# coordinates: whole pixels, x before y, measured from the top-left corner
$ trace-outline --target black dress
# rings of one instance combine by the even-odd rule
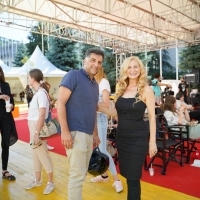
[[[142,175],[142,168],[148,149],[148,129],[149,131],[148,125],[143,119],[144,113],[146,108],[146,104],[142,101],[137,102],[133,108],[133,103],[135,102],[135,98],[127,98],[119,97],[116,103],[116,108],[118,115],[118,122],[117,133],[116,137],[118,153],[120,174],[126,178],[132,180],[139,180]]]
[[[5,104],[5,100],[1,99],[0,100],[0,131],[2,135],[2,145],[5,146],[10,146],[14,144],[18,139],[18,137],[16,129],[14,120],[12,114],[12,112],[6,112]],[[4,94],[9,96],[10,98],[10,104],[11,102],[14,106],[14,101],[10,91],[10,87],[8,83],[4,82],[0,82],[1,91],[0,94]]]

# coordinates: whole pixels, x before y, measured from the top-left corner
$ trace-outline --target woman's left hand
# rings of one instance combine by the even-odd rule
[[[154,156],[157,152],[157,147],[156,142],[149,142],[149,154],[150,158]]]

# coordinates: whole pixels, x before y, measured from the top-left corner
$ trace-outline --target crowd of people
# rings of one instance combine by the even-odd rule
[[[120,70],[120,74],[115,95],[115,106],[110,109],[110,85],[103,70],[104,52],[98,48],[89,48],[85,54],[82,68],[78,70],[70,70],[63,78],[59,86],[57,102],[57,113],[61,129],[61,143],[66,150],[69,164],[68,195],[68,200],[82,200],[82,189],[86,176],[91,155],[94,147],[99,146],[100,151],[109,156],[109,169],[113,179],[113,186],[118,193],[122,191],[124,187],[117,172],[113,159],[106,149],[106,144],[108,125],[108,115],[117,119],[117,127],[116,136],[119,165],[120,174],[126,179],[127,187],[127,200],[141,200],[141,190],[140,181],[142,174],[142,169],[145,158],[148,151],[151,158],[157,153],[156,136],[155,106],[161,107],[169,124],[185,124],[190,121],[191,117],[189,113],[193,113],[194,107],[185,103],[188,92],[188,88],[183,78],[178,86],[179,90],[175,97],[168,92],[163,103],[161,99],[161,90],[160,86],[165,86],[171,89],[171,85],[161,82],[161,78],[160,74],[155,74],[154,78],[149,85],[146,72],[142,62],[138,57],[132,56],[125,59]],[[30,137],[30,145],[32,154],[33,166],[35,176],[25,188],[28,190],[42,185],[42,166],[46,170],[48,181],[43,194],[49,194],[55,189],[55,185],[53,181],[53,165],[48,150],[47,140],[42,139],[38,136],[45,122],[51,119],[51,108],[53,105],[52,100],[49,94],[50,84],[44,81],[43,72],[38,69],[33,69],[29,71],[29,83],[24,92],[26,96],[28,105],[28,125]],[[8,164],[9,146],[13,145],[18,139],[14,121],[11,112],[6,112],[6,108],[5,101],[10,99],[9,109],[14,110],[14,101],[10,91],[9,84],[5,82],[5,78],[2,68],[0,68],[0,129],[2,137],[2,177],[11,181],[17,179],[7,169]],[[109,181],[108,173],[107,172],[91,179],[92,183]],[[200,137],[200,125],[189,129],[191,138],[196,138]],[[149,122],[149,127],[143,118],[146,111]],[[196,115],[198,121],[200,115]],[[22,98],[24,98],[24,94],[21,94]]]

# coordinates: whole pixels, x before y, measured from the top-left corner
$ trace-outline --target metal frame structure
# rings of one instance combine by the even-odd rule
[[[7,17],[1,20],[4,25],[16,25],[26,30],[31,29],[35,21],[41,21],[43,25],[42,33],[49,35],[53,35],[57,37],[63,37],[100,46],[112,48],[115,53],[120,53],[141,51],[148,50],[155,50],[163,47],[176,46],[176,39],[180,45],[186,45],[200,43],[200,0],[112,0],[62,0],[0,0],[0,11],[8,13]],[[20,21],[20,16],[24,16],[27,21],[24,28]],[[70,34],[69,28],[77,30]],[[60,29],[64,30],[60,35]],[[11,13],[16,15],[11,15]]]
[[[4,13],[4,17],[0,17],[0,25],[18,28],[28,31],[32,31],[37,22],[40,21],[42,25],[42,29],[38,32],[43,34],[95,45],[113,49],[113,53],[120,54],[122,59],[124,53],[133,53],[163,49],[170,47],[181,46],[195,45],[200,43],[200,0],[80,0],[0,0],[0,13]],[[116,64],[118,59],[116,56]],[[26,22],[24,24],[24,18]]]

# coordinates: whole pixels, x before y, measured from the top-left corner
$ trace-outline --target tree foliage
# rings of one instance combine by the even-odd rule
[[[179,66],[183,71],[192,70],[194,68],[198,68],[199,70],[200,66],[200,46],[190,46],[182,50],[180,54],[181,54],[181,56]]]
[[[115,91],[116,81],[116,58],[115,54],[113,54],[112,50],[108,49],[105,48],[104,50],[105,56],[103,64],[104,70],[106,74],[110,84],[111,88],[111,92],[114,92]]]
[[[14,63],[14,67],[22,67],[24,63],[23,60],[24,62],[24,58],[25,60],[27,56],[28,58],[28,54],[27,49],[25,44],[21,43],[19,45],[18,43],[17,50],[17,51],[15,55],[13,65]]]
[[[68,40],[60,38],[50,37],[50,49],[46,51],[46,56],[49,60],[52,63],[57,67],[61,69],[61,70],[68,71],[72,69],[78,69],[80,68],[79,49],[79,44],[70,40]]]
[[[32,54],[34,51],[37,45],[38,45],[41,50],[42,50],[42,34],[34,33],[35,32],[30,32],[27,38],[29,41],[30,42],[26,44],[29,54],[29,55],[33,55]],[[47,39],[48,39],[46,35],[43,35],[43,38],[44,50],[45,52],[48,48]],[[33,27],[32,31],[38,31],[42,30],[42,26],[40,22],[39,21],[38,25]]]
[[[155,73],[160,73],[160,58],[159,51],[150,51],[152,52],[147,52],[147,57],[145,57],[145,52],[139,53],[135,55],[137,56],[142,60],[144,65],[147,63],[148,75],[148,76],[153,78]],[[165,79],[176,79],[174,71],[173,73],[174,68],[169,62],[170,59],[169,54],[167,50],[162,50],[162,69],[163,75]]]

